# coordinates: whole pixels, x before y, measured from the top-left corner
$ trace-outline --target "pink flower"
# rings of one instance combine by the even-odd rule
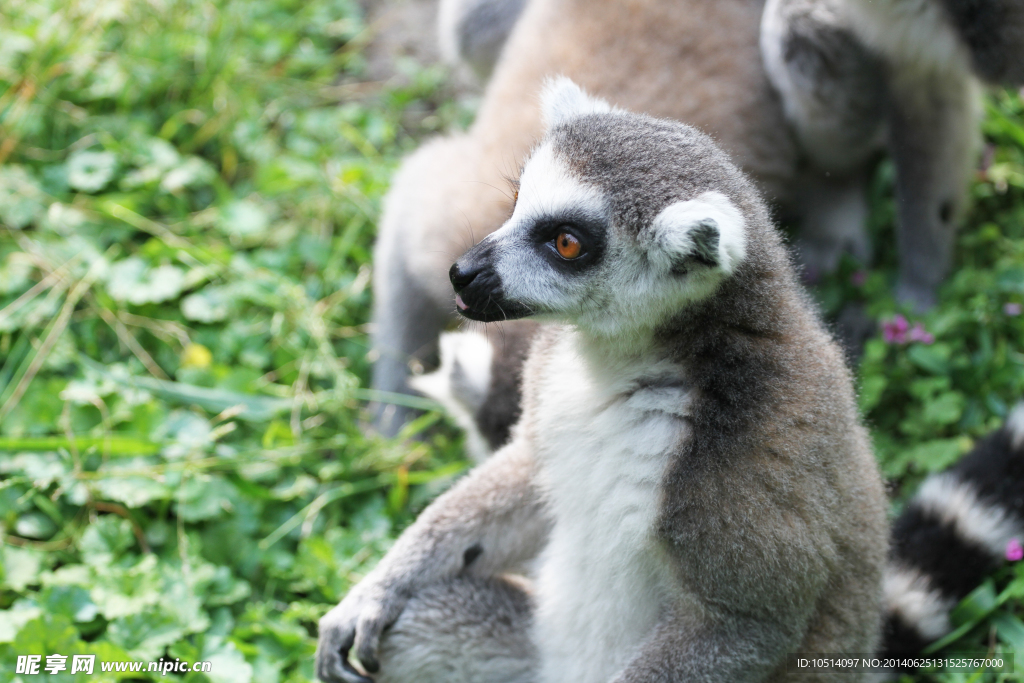
[[[859,270],[852,273],[850,277],[850,283],[856,287],[862,287],[866,283],[867,277],[867,272],[863,270]]]
[[[903,345],[913,342],[917,342],[929,345],[935,342],[934,335],[926,331],[921,323],[917,323],[911,328],[909,323],[903,315],[897,314],[892,320],[883,322],[882,327],[883,337],[886,343]]]
[[[1013,538],[1007,544],[1005,552],[1005,556],[1008,561],[1015,562],[1024,559],[1024,548],[1017,538]]]
[[[916,323],[909,333],[908,336],[909,341],[914,341],[929,345],[934,343],[934,336],[923,328],[922,323]]]
[[[905,344],[907,341],[907,334],[909,327],[909,323],[903,315],[897,314],[892,320],[883,322],[882,327],[883,337],[887,344]]]
[[[1022,312],[1022,308],[1021,304],[1017,303],[1006,303],[1003,307],[1003,311],[1006,316],[1013,317],[1019,316]]]

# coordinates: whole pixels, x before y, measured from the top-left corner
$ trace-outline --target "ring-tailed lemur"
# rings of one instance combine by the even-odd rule
[[[755,187],[707,136],[684,124],[618,111],[564,79],[551,84],[544,99],[548,133],[522,170],[515,208],[503,227],[458,259],[449,273],[461,315],[483,322],[530,316],[554,322],[537,333],[524,372],[523,412],[510,443],[427,508],[380,563],[320,624],[316,673],[325,682],[367,681],[347,659],[351,652],[378,681],[537,681],[541,682],[782,681],[788,652],[870,653],[877,644],[886,538],[885,497],[841,352],[820,323]],[[525,568],[527,579],[505,577]]]
[[[989,84],[1019,85],[1024,82],[1024,7],[1014,0],[842,0],[852,6],[857,32],[862,39],[880,52],[904,61],[911,57],[924,64],[948,62],[964,55],[977,76]],[[525,0],[441,0],[438,37],[449,61],[463,61],[485,78],[489,75],[525,4]],[[823,2],[800,0],[801,5],[829,4],[829,0]],[[844,36],[832,36],[842,43],[848,39]],[[837,46],[821,46],[828,50]]]
[[[802,226],[798,248],[807,276],[831,270],[845,250],[866,261],[872,252],[865,230],[865,184],[878,154],[888,148],[895,162],[898,196],[899,298],[923,309],[931,304],[950,263],[954,227],[963,199],[977,137],[978,88],[975,73],[987,81],[1020,82],[1024,77],[1021,2],[1006,0],[771,0],[736,0],[530,0],[515,20],[471,131],[427,144],[406,161],[389,194],[375,254],[374,347],[380,356],[374,367],[373,386],[385,391],[406,391],[410,358],[433,364],[439,332],[454,319],[442,266],[503,223],[512,201],[500,192],[504,174],[518,166],[540,133],[540,116],[531,96],[545,77],[563,73],[615,103],[635,111],[681,120],[713,135],[779,208]],[[464,26],[456,42],[471,44],[474,30],[490,46],[518,10],[515,0],[449,0],[446,26]],[[374,407],[374,422],[383,433],[394,434],[408,416],[405,408],[379,405]],[[503,17],[484,29],[469,16]],[[857,338],[860,325],[851,324],[845,334]]]
[[[884,582],[884,630],[881,652],[884,657],[919,654],[925,646],[951,632],[950,610],[1002,562],[1010,541],[1024,542],[1024,402],[1014,408],[1003,427],[984,438],[955,466],[927,478],[894,523]],[[521,386],[509,381],[509,364],[501,355],[499,343],[474,330],[442,334],[443,368],[419,379],[422,391],[442,403],[451,415],[487,415],[485,420],[458,420],[467,433],[467,444],[483,444],[470,452],[478,463],[507,442],[493,437],[508,430],[507,422],[519,416],[500,408],[519,401]],[[517,348],[525,347],[540,328],[534,325],[515,331]],[[471,380],[473,392],[458,389]],[[473,368],[472,380],[467,379],[467,372],[458,368]],[[494,423],[505,424],[505,430],[494,430]],[[527,320],[504,325],[507,330]],[[500,373],[502,377],[492,380],[492,373]]]

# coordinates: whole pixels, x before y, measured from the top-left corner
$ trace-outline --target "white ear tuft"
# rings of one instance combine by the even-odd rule
[[[661,211],[652,223],[654,248],[651,256],[670,268],[690,258],[714,267],[730,275],[746,255],[745,221],[741,212],[727,197],[717,191],[708,191],[691,200],[680,201],[670,205]]]
[[[610,104],[602,99],[589,96],[583,89],[565,75],[546,80],[542,95],[542,108],[545,130],[549,130],[557,125],[587,114],[610,113],[614,111]]]

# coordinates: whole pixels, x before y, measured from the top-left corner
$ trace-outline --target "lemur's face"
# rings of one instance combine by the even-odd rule
[[[577,149],[571,164],[566,139],[549,136],[531,157],[521,174],[517,201],[512,214],[503,227],[479,243],[452,266],[450,273],[459,312],[470,319],[488,322],[531,316],[576,324],[607,334],[654,328],[689,303],[710,295],[719,283],[733,272],[745,255],[744,215],[723,193],[705,190],[683,199],[636,201],[635,192],[644,192],[644,182],[635,183],[624,201],[614,162],[597,158],[592,166],[602,169],[600,177],[587,175],[587,159],[581,161]],[[647,188],[655,197],[667,194],[656,182]],[[598,118],[624,118],[622,114],[609,113]]]

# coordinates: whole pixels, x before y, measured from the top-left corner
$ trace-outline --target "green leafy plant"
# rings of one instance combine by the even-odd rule
[[[457,107],[437,108],[439,73],[415,70],[387,85],[362,83],[362,48],[371,36],[355,2],[271,0],[31,2],[6,3],[0,28],[0,527],[0,679],[13,675],[17,654],[97,654],[102,661],[179,659],[213,662],[213,672],[184,674],[188,680],[234,683],[311,680],[316,620],[384,552],[397,528],[465,466],[454,432],[433,429],[439,414],[432,412],[406,430],[422,439],[411,446],[365,436],[359,424],[370,393],[365,387],[370,247],[381,196],[398,157],[421,135],[462,115]],[[95,672],[100,680],[161,675]],[[63,671],[54,680],[95,678]]]

